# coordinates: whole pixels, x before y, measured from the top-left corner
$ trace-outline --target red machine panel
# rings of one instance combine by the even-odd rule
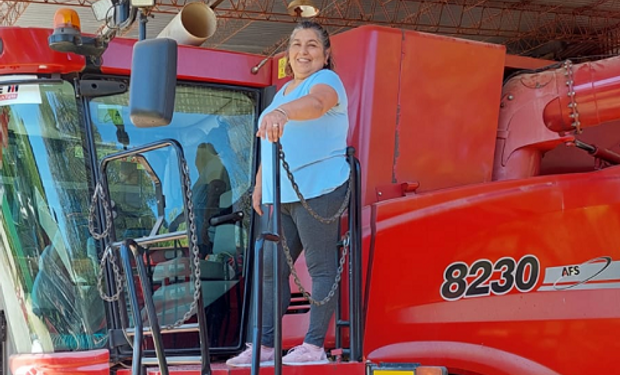
[[[198,47],[181,45],[178,51],[178,80],[204,81],[247,86],[264,87],[269,85],[271,81],[270,61],[266,61],[266,66],[259,70],[257,74],[252,74],[251,69],[262,61],[261,56],[233,52],[210,50]],[[129,75],[131,67],[131,62],[134,40],[117,38],[110,45],[103,56],[103,65],[101,69],[104,73],[113,74]]]
[[[571,374],[604,372],[616,366],[615,354],[620,348],[615,332],[620,328],[620,305],[616,303],[620,295],[617,283],[620,278],[619,254],[620,238],[616,230],[620,225],[620,168],[609,168],[602,171],[583,174],[548,176],[478,185],[377,203],[375,249],[369,294],[364,351],[371,361],[416,361],[485,374]]]
[[[102,350],[82,351],[46,354],[24,354],[12,356],[9,360],[10,369],[13,374],[30,374],[63,375],[67,374],[78,375],[109,375],[109,352],[103,349]]]
[[[499,107],[504,66],[504,47],[500,46],[454,39],[441,36],[411,32],[404,32],[398,104],[399,112],[395,137],[396,147],[391,182],[420,182],[419,192],[490,181],[492,176]]]
[[[49,29],[29,28],[0,27],[0,38],[2,41],[2,47],[0,50],[0,74],[43,73],[70,73],[82,71],[85,65],[85,58],[82,56],[66,53],[55,52],[50,49],[48,43],[48,36],[52,33]]]

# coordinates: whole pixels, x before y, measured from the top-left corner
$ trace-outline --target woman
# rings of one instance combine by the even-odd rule
[[[329,34],[317,23],[304,21],[293,30],[289,42],[287,54],[287,73],[294,78],[285,84],[259,119],[260,127],[256,135],[261,138],[261,163],[256,178],[256,185],[253,195],[253,206],[259,215],[263,214],[261,204],[273,204],[272,142],[280,140],[286,160],[303,196],[314,211],[324,218],[332,217],[343,203],[347,191],[349,168],[345,155],[348,129],[347,96],[340,78],[333,71]],[[328,295],[337,273],[337,267],[335,254],[338,231],[338,220],[326,225],[314,218],[301,204],[286,174],[282,169],[281,174],[282,227],[287,244],[295,261],[304,249],[309,272],[312,279],[312,297],[319,302]],[[310,325],[303,344],[292,349],[281,361],[285,364],[310,364],[327,362],[323,344],[329,322],[335,309],[336,298],[321,306],[310,305]],[[274,359],[273,298],[272,252],[268,249],[265,253],[263,327],[261,362],[270,362]],[[288,308],[291,294],[289,284],[290,267],[284,262],[280,267],[283,293],[283,312]],[[248,349],[226,362],[232,366],[251,366],[252,351],[248,344]]]

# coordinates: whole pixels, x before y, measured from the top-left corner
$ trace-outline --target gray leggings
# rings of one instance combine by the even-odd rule
[[[304,251],[309,274],[312,279],[312,289],[311,294],[314,300],[319,301],[326,297],[334,281],[337,271],[336,255],[338,236],[338,219],[330,224],[324,224],[315,219],[299,202],[282,204],[282,226],[293,260],[296,261],[300,254]],[[262,344],[268,347],[274,347],[273,274],[273,243],[267,241],[264,253],[264,280],[263,293]],[[338,293],[329,302],[321,306],[310,305],[310,323],[304,342],[322,347],[330,320],[335,310]],[[309,204],[321,217],[330,217],[335,214],[341,205],[346,194],[348,182],[331,192],[319,197],[307,200]],[[282,253],[280,271],[283,291],[281,303],[283,313],[288,308],[291,297],[291,292],[289,282],[290,270]]]

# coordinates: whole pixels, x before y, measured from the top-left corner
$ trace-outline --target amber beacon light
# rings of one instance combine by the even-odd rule
[[[72,9],[64,8],[56,11],[53,23],[54,33],[59,32],[63,33],[68,32],[77,31],[77,33],[81,33],[81,26],[79,17],[76,11]],[[66,31],[63,29],[68,29]]]
[[[54,16],[54,29],[52,34],[48,39],[48,43],[51,49],[61,52],[70,52],[82,55],[89,56],[98,57],[105,51],[106,43],[99,38],[86,37],[81,34],[81,21],[76,11],[68,8],[62,8],[57,10]]]

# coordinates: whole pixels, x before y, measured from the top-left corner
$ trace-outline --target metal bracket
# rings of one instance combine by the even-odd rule
[[[8,348],[7,350],[8,342],[8,331],[7,322],[4,310],[0,310],[0,375],[4,374],[8,374]]]
[[[7,322],[4,310],[0,310],[0,342],[2,343],[6,343],[8,339],[7,329]]]
[[[108,340],[108,348],[113,349],[119,347],[126,347],[130,346],[130,342],[129,342],[127,337],[124,333],[122,329],[109,329],[108,332],[109,339]]]
[[[128,85],[124,82],[118,81],[96,80],[79,80],[79,95],[86,97],[99,97],[112,95],[124,93],[128,91]]]

